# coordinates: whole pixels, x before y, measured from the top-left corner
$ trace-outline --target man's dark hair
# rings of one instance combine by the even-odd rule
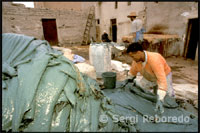
[[[133,43],[131,43],[128,47],[126,52],[128,53],[133,52],[142,51],[143,53],[143,48],[141,43],[135,42]]]
[[[102,41],[105,42],[111,42],[111,40],[109,38],[107,33],[103,33],[103,35],[101,37]]]

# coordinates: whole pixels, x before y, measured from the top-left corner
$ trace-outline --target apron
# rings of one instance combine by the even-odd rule
[[[136,78],[136,85],[142,88],[142,89],[146,89],[153,93],[154,90],[152,89],[158,84],[155,82],[150,81],[145,78],[144,79],[144,75],[141,80],[137,80]],[[169,95],[170,96],[175,97],[174,91],[172,83],[172,72],[171,72],[167,75],[166,80],[167,78],[167,92]]]

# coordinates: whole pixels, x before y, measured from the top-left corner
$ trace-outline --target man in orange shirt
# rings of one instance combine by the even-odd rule
[[[166,61],[159,53],[146,51],[144,50],[143,49],[142,45],[136,42],[129,45],[127,49],[127,52],[133,59],[130,71],[129,72],[130,75],[134,77],[136,76],[139,71],[142,76],[144,77],[140,80],[139,81],[135,79],[134,81],[136,85],[144,89],[148,89],[152,92],[153,91],[153,87],[158,86],[157,90],[158,100],[156,106],[156,110],[160,109],[161,113],[165,112],[164,111],[164,109],[162,105],[163,100],[167,92],[169,95],[170,96],[174,96],[174,91],[172,85],[172,76],[171,69],[166,62]]]

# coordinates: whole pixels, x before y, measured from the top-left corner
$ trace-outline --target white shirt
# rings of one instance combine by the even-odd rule
[[[141,19],[135,19],[133,22],[132,20],[131,31],[132,32],[134,33],[142,29],[143,25],[143,23]]]
[[[143,62],[142,63],[143,66],[144,68],[147,62],[147,54],[145,50],[144,52],[145,56],[145,61]]]

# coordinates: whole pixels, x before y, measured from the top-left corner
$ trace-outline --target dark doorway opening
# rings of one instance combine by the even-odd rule
[[[199,31],[199,23],[197,18],[193,19],[189,19],[187,31],[186,41],[185,42],[184,57],[189,58],[194,60],[195,59],[196,51],[198,43]]]
[[[47,40],[50,44],[51,45],[58,45],[58,39],[57,32],[56,19],[42,19],[43,32],[45,40]]]
[[[113,42],[117,42],[117,20],[115,19],[111,19],[111,32],[112,40]]]

